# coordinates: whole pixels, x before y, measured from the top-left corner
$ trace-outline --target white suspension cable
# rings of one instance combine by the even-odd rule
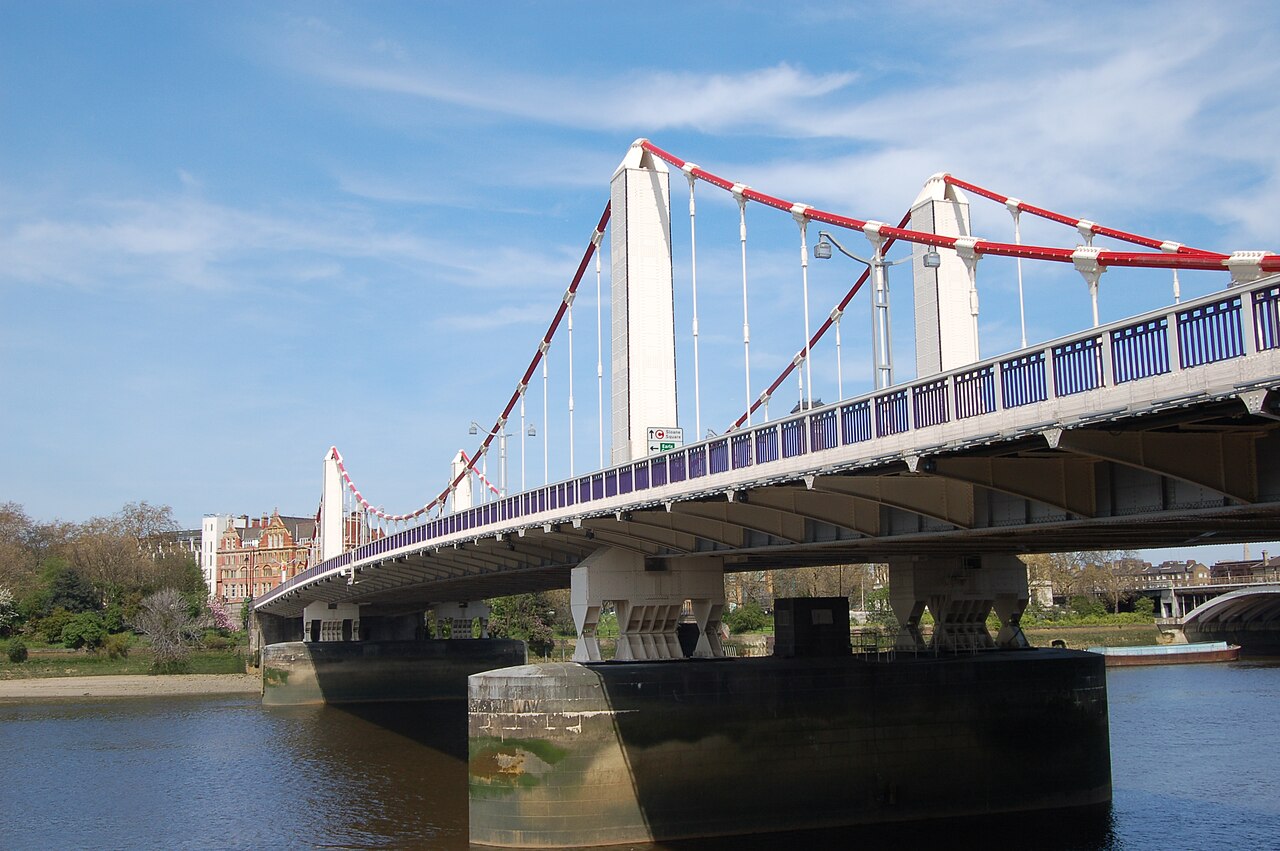
[[[697,299],[696,229],[695,184],[696,179],[692,170],[698,167],[692,163],[687,163],[682,167],[689,184],[689,208],[691,239],[692,324],[694,364],[695,414],[695,440],[702,440],[700,412],[700,376],[699,353],[699,333]]]
[[[1021,339],[1021,347],[1026,349],[1027,343],[1023,286],[1022,257],[1017,257],[1016,262],[1020,317]],[[1021,245],[1020,232],[1020,207],[1021,203],[1019,199],[1009,198],[1005,203],[1006,207],[1012,215],[1014,228],[1015,245]]]
[[[574,452],[574,442],[575,430],[574,417],[573,340],[573,310],[574,294],[569,294],[565,297],[568,303],[567,312],[568,356],[568,403],[569,425],[569,473],[571,478],[575,475]]]
[[[544,485],[549,484],[549,443],[548,420],[548,373],[549,351],[544,354],[542,366],[543,390],[543,433],[542,437],[544,468]]]
[[[601,271],[600,249],[595,252],[597,296],[596,302],[597,336],[597,359],[596,368],[598,392],[599,469],[603,469],[604,465],[603,455],[604,439],[603,406],[602,333],[602,320],[601,316],[602,306]],[[599,247],[599,236],[596,241]]]
[[[801,381],[801,402],[805,403],[805,410],[813,409],[813,398],[810,343],[811,338],[810,327],[809,304],[807,230],[808,221],[805,211],[809,209],[807,205],[797,204],[790,209],[798,225],[800,232],[800,251],[803,293],[804,327],[804,377]],[[807,382],[807,399],[805,394]]]
[[[520,422],[521,474],[521,493],[526,489],[526,424],[525,395],[522,391],[520,398]],[[503,433],[498,436],[499,441],[505,441],[506,437],[505,433],[506,427],[505,421],[500,427]],[[504,475],[503,490],[503,495],[506,496],[506,484]]]
[[[745,392],[747,416],[746,424],[749,428],[752,424],[751,416],[752,400],[750,374],[750,338],[748,313],[747,243],[747,231],[745,219],[746,198],[743,192],[746,187],[742,184],[735,184],[731,190],[738,203],[740,212],[740,235],[743,302],[743,332]]]
[[[832,310],[831,317],[834,322],[835,327],[837,374],[837,401],[843,401],[844,397],[843,391],[842,368],[841,333],[841,322],[843,313],[838,306]]]
[[[1179,304],[1181,299],[1180,294],[1179,270],[1175,266],[1172,271],[1172,276],[1173,298],[1175,304]],[[1162,251],[1169,253],[1177,253],[1182,246],[1180,243],[1166,241],[1160,246]]]

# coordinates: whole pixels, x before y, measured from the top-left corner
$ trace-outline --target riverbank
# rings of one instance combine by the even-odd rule
[[[18,703],[34,701],[91,698],[137,698],[192,695],[256,695],[260,693],[260,678],[252,674],[185,674],[181,675],[135,675],[40,677],[0,681],[0,703]]]

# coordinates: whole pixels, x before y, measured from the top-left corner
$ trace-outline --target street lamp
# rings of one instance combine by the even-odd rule
[[[497,436],[499,442],[500,468],[500,497],[505,497],[507,490],[507,434],[504,421],[502,428],[486,431],[487,436]],[[479,424],[473,420],[470,424],[468,432],[471,435],[478,435],[481,430]]]
[[[497,436],[499,444],[500,466],[500,485],[499,492],[501,497],[505,497],[507,493],[507,439],[509,435],[505,428],[505,421],[501,429],[486,430],[486,435]],[[472,420],[468,430],[469,435],[477,435],[481,432],[481,428],[477,422]],[[536,437],[537,433],[533,424],[529,424],[523,434],[529,437]],[[521,488],[524,489],[523,450],[522,453],[522,477]]]
[[[873,288],[873,316],[872,339],[876,389],[882,389],[891,385],[893,380],[891,333],[887,271],[888,267],[907,262],[910,257],[890,262],[885,261],[882,254],[880,241],[873,241],[876,249],[871,259],[863,258],[849,251],[827,231],[820,231],[818,241],[813,248],[815,259],[828,259],[832,258],[832,246],[848,257],[866,266],[871,272]],[[940,256],[932,249],[923,257],[926,267],[935,268],[940,261]],[[839,325],[837,321],[837,358],[839,363]],[[843,399],[842,387],[839,393]]]

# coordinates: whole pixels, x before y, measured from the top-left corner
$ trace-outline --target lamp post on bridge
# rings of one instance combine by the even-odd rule
[[[505,430],[505,422],[500,429],[488,430],[486,434],[497,437],[499,444],[500,466],[500,485],[499,489],[500,497],[506,497],[508,488],[507,447],[507,438],[511,435]],[[478,435],[481,430],[479,424],[473,420],[470,424],[468,431],[469,435]],[[522,434],[531,437],[536,437],[537,433],[533,424],[529,424]],[[524,489],[524,454],[522,449],[521,468],[521,488]]]
[[[833,246],[845,256],[862,264],[870,270],[873,288],[872,339],[875,389],[880,390],[893,384],[893,374],[889,296],[887,268],[912,260],[910,256],[891,262],[884,261],[880,241],[874,241],[876,251],[870,259],[864,258],[849,251],[827,231],[820,231],[818,241],[812,250],[816,259],[831,259]],[[924,255],[925,267],[935,268],[940,262],[940,254],[932,250]],[[839,321],[837,317],[837,358],[839,364]],[[843,399],[842,387],[839,393]]]

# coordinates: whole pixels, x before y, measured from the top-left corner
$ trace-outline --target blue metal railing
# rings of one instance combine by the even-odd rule
[[[360,561],[470,530],[510,523],[523,517],[758,466],[947,423],[1070,396],[1101,388],[1280,348],[1280,284],[1256,283],[1225,295],[1208,296],[1167,312],[1153,313],[1048,344],[819,409],[815,409],[605,470],[470,508],[382,538],[310,568],[259,599],[259,606],[298,584]]]
[[[1215,303],[1196,307],[1177,313],[1177,321],[1179,361],[1182,369],[1242,356],[1244,352],[1242,327],[1240,321],[1241,298],[1236,297]]]
[[[1166,316],[1149,321],[1109,331],[1112,350],[1114,382],[1119,384],[1170,372],[1168,337],[1168,321]]]

